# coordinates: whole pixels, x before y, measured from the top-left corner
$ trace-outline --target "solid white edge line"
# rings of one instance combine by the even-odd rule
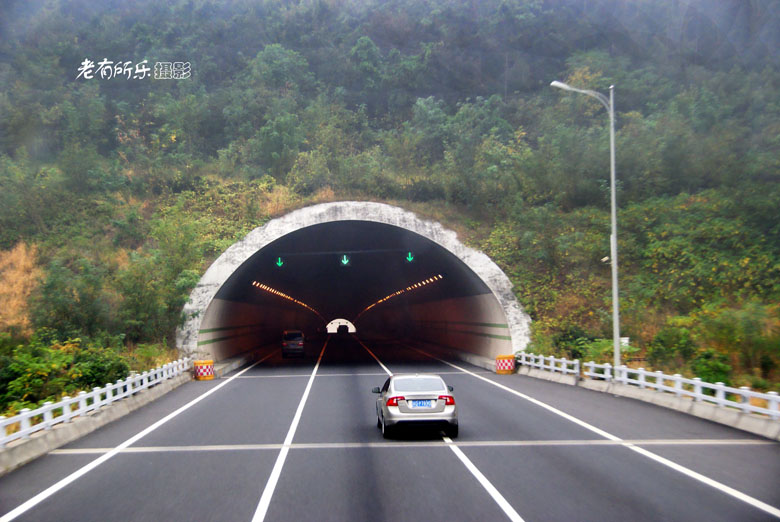
[[[525,522],[503,496],[449,437],[443,435],[442,439],[449,447],[496,503],[504,512],[511,521],[516,522]],[[392,373],[366,345],[355,336],[355,338],[372,356],[385,371],[392,377]]]
[[[105,462],[150,433],[228,384],[241,375],[272,356],[274,351],[235,375],[199,396],[193,400],[169,414],[130,438],[126,440],[105,454],[74,472],[7,513],[0,518],[0,522],[9,522],[26,512]]]
[[[311,374],[308,382],[291,424],[284,442],[262,494],[252,520],[254,522],[262,522],[265,517],[283,468],[288,453],[293,439],[314,380],[330,338],[328,338],[323,346],[318,359]]]
[[[780,509],[763,502],[759,500],[674,462],[633,444],[566,413],[556,408],[522,393],[444,360],[412,346],[404,345],[410,348],[461,371],[520,397],[610,440],[621,442],[623,446],[635,452],[731,496],[752,506],[780,519]]]

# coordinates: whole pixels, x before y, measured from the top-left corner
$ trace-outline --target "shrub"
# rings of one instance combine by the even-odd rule
[[[129,374],[129,366],[114,348],[89,347],[80,351],[74,356],[70,374],[73,378],[72,382],[77,388],[87,390],[123,379]]]
[[[730,376],[732,368],[728,363],[727,357],[711,349],[707,349],[698,354],[691,363],[691,368],[696,376],[701,378],[703,381],[712,383],[721,382],[727,385],[731,385]]]
[[[668,326],[661,329],[656,335],[648,348],[648,359],[653,367],[663,366],[677,362],[687,362],[694,354],[695,349],[690,330],[683,327]]]

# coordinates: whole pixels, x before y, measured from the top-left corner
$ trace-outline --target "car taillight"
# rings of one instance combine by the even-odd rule
[[[401,400],[405,400],[405,398],[400,396],[395,396],[397,397],[392,397],[387,400],[386,405],[387,406],[398,406],[398,401]]]
[[[285,343],[284,341],[282,344],[283,347],[286,347],[287,345],[286,341]]]
[[[445,405],[455,405],[454,397],[449,395],[441,395],[437,398],[440,400],[444,400],[445,401]]]

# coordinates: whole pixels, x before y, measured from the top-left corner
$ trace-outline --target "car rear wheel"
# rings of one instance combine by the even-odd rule
[[[391,434],[391,427],[385,424],[384,417],[382,417],[381,422],[381,426],[382,434],[384,438],[389,438]]]

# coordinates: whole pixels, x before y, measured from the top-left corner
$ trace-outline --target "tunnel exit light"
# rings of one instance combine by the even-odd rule
[[[363,309],[357,316],[356,320],[366,312],[376,306],[402,294],[416,290],[437,282],[443,279],[443,277],[440,273],[431,277],[418,282],[405,288],[399,290],[388,295]]]

